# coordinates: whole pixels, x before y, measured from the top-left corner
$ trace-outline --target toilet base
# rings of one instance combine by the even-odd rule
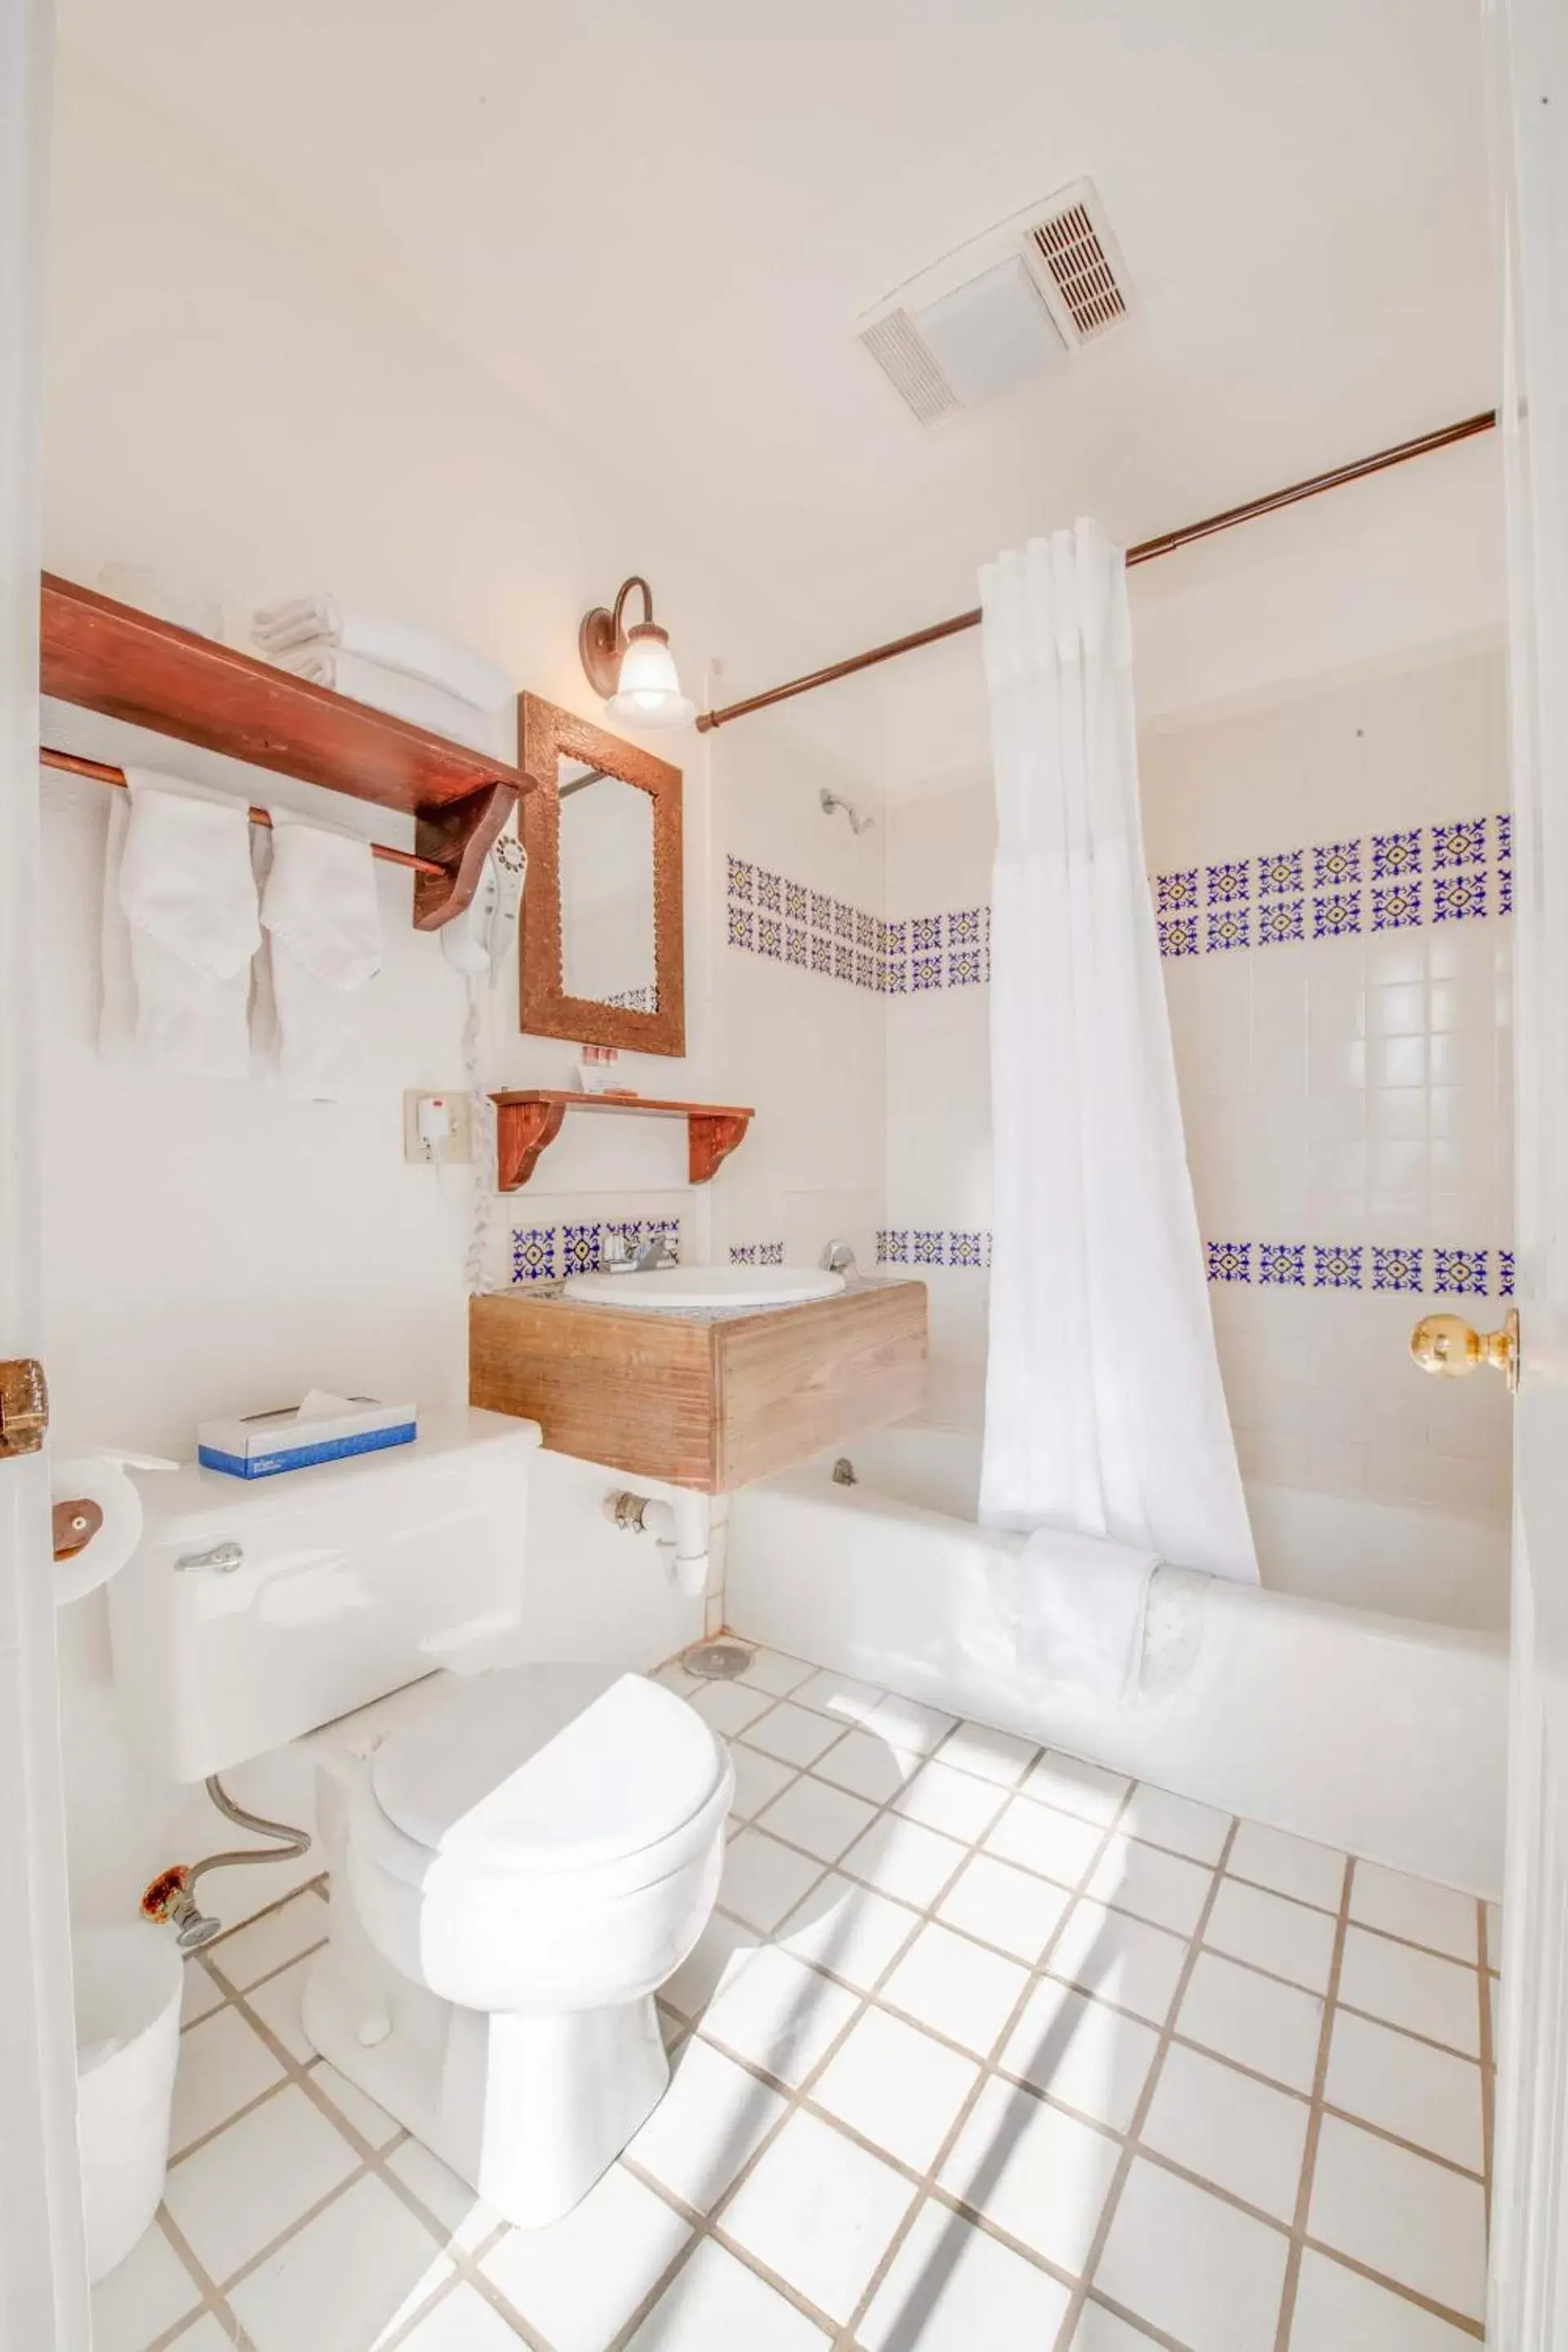
[[[492,2014],[454,2009],[442,2094],[438,2151],[497,2210],[521,2227],[539,2226],[558,2219],[576,2204],[639,2129],[662,2095],[670,2074],[653,2000],[647,1997],[621,2006],[556,2015]]]
[[[498,2215],[522,2228],[542,2227],[570,2212],[639,2129],[668,2086],[668,2063],[651,1996],[619,2006],[560,2014],[485,2013],[458,2008],[399,1976],[371,1952],[364,1974],[330,1943],[311,1967],[304,1991],[303,2024],[311,2045],[457,2172]]]

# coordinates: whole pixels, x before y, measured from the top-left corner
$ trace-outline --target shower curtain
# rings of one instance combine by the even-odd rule
[[[1256,1582],[1257,1564],[1218,1366],[1181,1118],[1168,1018],[1142,845],[1125,562],[1096,521],[1083,520],[990,564],[981,574],[984,653],[991,710],[998,830],[993,892],[990,997],[994,1160],[993,1273],[981,1517],[993,1527],[1029,1530],[1049,1525],[1114,1538],[1182,1566]]]

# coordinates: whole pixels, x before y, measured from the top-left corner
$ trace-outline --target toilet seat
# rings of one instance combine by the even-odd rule
[[[678,1967],[713,1906],[734,1772],[723,1743],[692,1707],[661,1685],[600,1668],[531,1666],[476,1677],[374,1751],[350,1798],[348,1875],[359,1920],[375,1950],[405,1977],[466,2008],[492,2012],[569,2013],[645,1998]]]
[[[429,1888],[433,1879],[521,1875],[553,1882],[592,1880],[595,1895],[606,1896],[658,1878],[678,1859],[687,1831],[707,1814],[729,1769],[723,1748],[706,1723],[676,1695],[643,1677],[595,1666],[551,1664],[506,1669],[460,1684],[445,1702],[385,1741],[372,1759],[358,1827],[374,1846],[375,1860],[405,1884]]]

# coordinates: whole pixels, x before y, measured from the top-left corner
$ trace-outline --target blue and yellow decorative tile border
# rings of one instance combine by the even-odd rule
[[[1375,934],[1512,913],[1511,818],[1504,812],[1174,869],[1151,877],[1161,953],[1167,960]],[[985,985],[990,980],[990,909],[985,904],[884,920],[748,860],[727,858],[727,938],[731,947],[874,992],[905,996]]]
[[[877,1264],[921,1267],[940,1266],[982,1271],[990,1267],[992,1237],[988,1230],[972,1229],[889,1228],[878,1230],[876,1247]]]
[[[1378,933],[1512,912],[1511,819],[1500,813],[1176,869],[1152,877],[1161,954],[1166,959]]]
[[[989,980],[989,908],[984,905],[887,920],[754,863],[731,855],[727,859],[726,937],[731,947],[834,981],[885,995],[983,986]]]
[[[605,1244],[614,1236],[632,1254],[657,1240],[679,1262],[680,1223],[679,1218],[574,1223],[512,1229],[510,1278],[513,1285],[550,1282],[602,1269]]]
[[[879,993],[887,989],[888,927],[882,919],[760,865],[731,855],[727,858],[727,940],[731,947],[837,982]]]
[[[1512,1249],[1331,1242],[1223,1240],[1205,1244],[1208,1280],[1213,1284],[1404,1292],[1458,1297],[1513,1296],[1515,1256]]]

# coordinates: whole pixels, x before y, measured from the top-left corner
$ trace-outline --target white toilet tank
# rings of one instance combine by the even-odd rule
[[[151,1766],[179,1781],[196,1781],[275,1748],[444,1665],[457,1652],[511,1631],[521,1620],[528,1485],[538,1424],[473,1409],[424,1415],[414,1444],[251,1482],[194,1466],[136,1475],[147,1522],[137,1553],[108,1588],[114,1679],[129,1730]]]

